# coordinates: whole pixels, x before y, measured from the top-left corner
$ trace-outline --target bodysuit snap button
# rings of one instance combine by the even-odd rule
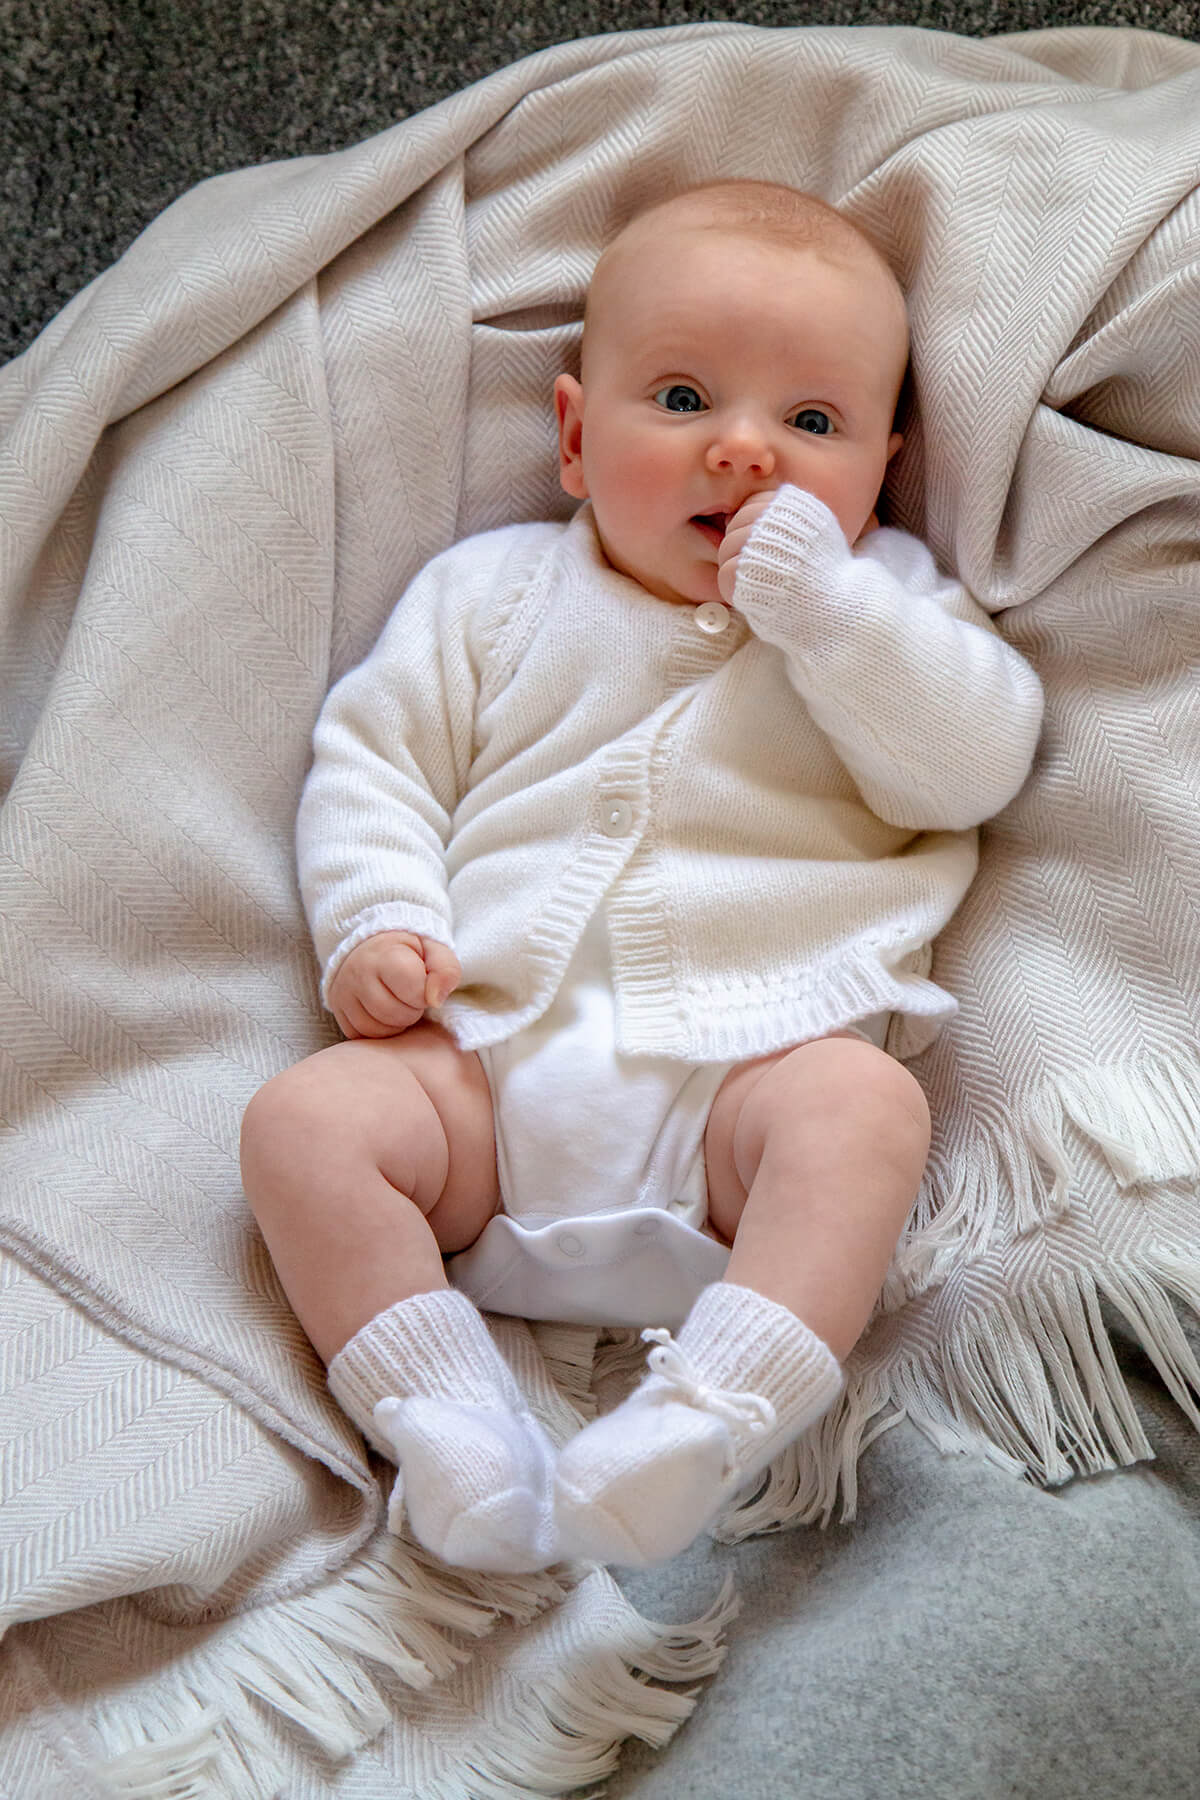
[[[698,606],[694,615],[697,628],[708,635],[716,635],[723,631],[729,623],[729,610],[719,601],[707,601]]]
[[[556,1247],[565,1255],[576,1258],[583,1254],[585,1247],[580,1237],[572,1233],[563,1233],[556,1238]]]

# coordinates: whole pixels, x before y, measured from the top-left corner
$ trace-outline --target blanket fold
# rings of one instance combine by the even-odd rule
[[[984,832],[980,877],[937,947],[934,978],[960,999],[960,1014],[915,1064],[936,1129],[927,1180],[840,1406],[722,1526],[728,1535],[853,1512],[860,1449],[905,1413],[936,1441],[1049,1483],[1150,1455],[1105,1333],[1105,1307],[1125,1321],[1197,1427],[1200,1367],[1176,1312],[1200,1311],[1196,1184],[1200,1171],[1200,1005],[1197,675],[1200,670],[1200,373],[1192,324],[1200,304],[1200,46],[1147,33],[1077,29],[979,41],[905,28],[767,30],[714,22],[589,39],[543,52],[350,150],[220,176],[182,197],[0,377],[0,1082],[4,1396],[14,1422],[0,1603],[28,1694],[46,1681],[100,1760],[157,1739],[222,1763],[227,1794],[274,1790],[228,1773],[253,1727],[204,1680],[155,1709],[153,1670],[170,1634],[149,1642],[133,1709],[100,1728],[85,1685],[62,1681],[65,1617],[137,1636],[137,1619],[236,1633],[255,1614],[293,1624],[305,1593],[351,1581],[381,1516],[378,1480],[280,1292],[238,1186],[241,1110],[264,1078],[330,1040],[292,871],[292,825],[315,713],[330,682],[363,654],[415,569],[459,536],[514,520],[568,515],[556,482],[550,383],[576,357],[582,296],[601,243],[647,198],[727,173],[794,182],[837,202],[880,242],[911,298],[914,406],[886,498],[894,522],[925,537],[1038,670],[1048,699],[1044,740],[1026,789]],[[545,1760],[537,1793],[579,1785],[625,1735],[621,1679],[588,1688],[588,1657],[607,1630],[600,1587],[578,1572],[549,1591],[496,1594],[489,1619],[531,1619],[597,1735],[592,1763]],[[585,1396],[594,1339],[515,1332],[507,1342],[562,1433]],[[420,1764],[414,1716],[392,1698],[335,1705],[322,1742],[333,1756],[390,1731],[398,1768]],[[533,1679],[515,1622],[469,1656],[524,1718]],[[328,1655],[351,1689],[374,1652],[348,1630]],[[638,1651],[670,1681],[687,1679],[662,1627]],[[439,1795],[466,1794],[465,1762],[445,1746]],[[529,1792],[497,1759],[487,1793]]]

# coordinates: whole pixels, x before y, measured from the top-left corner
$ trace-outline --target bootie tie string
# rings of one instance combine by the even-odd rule
[[[649,1353],[647,1361],[650,1370],[669,1384],[672,1395],[754,1435],[761,1435],[775,1428],[777,1421],[776,1409],[762,1396],[749,1392],[731,1392],[704,1383],[697,1374],[694,1366],[665,1328],[647,1328],[641,1332],[642,1341],[656,1345]]]

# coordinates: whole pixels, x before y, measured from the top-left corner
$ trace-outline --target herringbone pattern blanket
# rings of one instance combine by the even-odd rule
[[[575,349],[583,293],[601,242],[641,202],[674,186],[729,173],[795,182],[841,203],[887,250],[911,298],[915,405],[887,501],[894,521],[924,536],[1040,671],[1049,702],[1044,742],[1027,789],[985,832],[980,879],[938,947],[935,977],[962,999],[961,1016],[916,1064],[937,1120],[928,1181],[839,1410],[776,1468],[765,1494],[725,1522],[730,1534],[852,1510],[858,1450],[904,1411],[944,1447],[980,1451],[1047,1483],[1150,1454],[1107,1343],[1102,1308],[1123,1314],[1197,1426],[1200,1374],[1176,1311],[1200,1308],[1196,1180],[1200,1165],[1200,730],[1200,47],[1148,34],[1083,30],[981,42],[906,29],[765,31],[721,23],[594,39],[545,52],[352,150],[222,176],[183,197],[0,378],[2,1184],[4,1437],[5,1772],[18,1793],[323,1794],[363,1743],[397,1795],[564,1793],[610,1766],[623,1735],[665,1736],[692,1703],[669,1687],[716,1665],[723,1603],[688,1634],[645,1625],[601,1572],[470,1582],[379,1536],[380,1487],[281,1296],[238,1187],[240,1111],[265,1077],[328,1040],[292,871],[291,824],[314,716],[330,681],[363,653],[414,570],[458,536],[513,520],[562,515],[548,395]],[[498,1327],[552,1428],[566,1434],[585,1398],[592,1335]]]

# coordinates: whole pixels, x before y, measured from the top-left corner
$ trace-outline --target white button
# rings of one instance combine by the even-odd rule
[[[575,1258],[583,1254],[585,1247],[580,1237],[572,1233],[562,1233],[556,1239],[556,1246],[562,1254]]]
[[[660,1230],[660,1222],[656,1219],[648,1219],[638,1222],[634,1229],[637,1236],[648,1237],[657,1235]]]
[[[633,822],[633,809],[625,799],[615,798],[604,801],[602,805],[601,830],[610,837],[622,837],[630,832]]]
[[[694,617],[697,628],[708,635],[716,635],[723,631],[729,623],[729,610],[720,601],[707,601],[697,607]]]

